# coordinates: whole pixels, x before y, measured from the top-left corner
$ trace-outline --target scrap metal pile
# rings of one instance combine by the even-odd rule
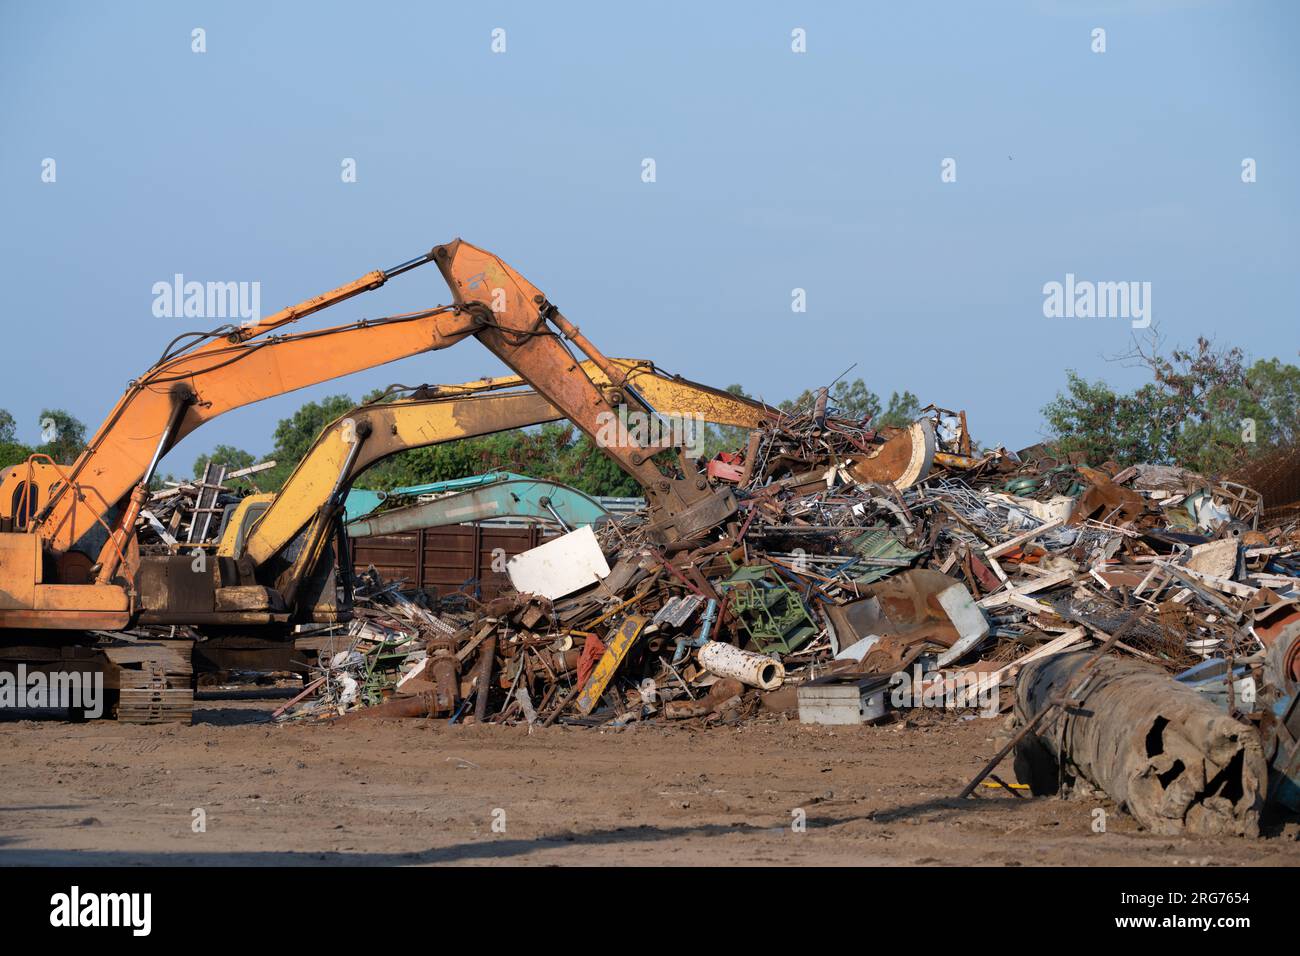
[[[302,693],[274,713],[276,720],[335,718],[352,711],[377,716],[417,716],[427,709],[409,704],[420,692],[438,692],[428,678],[437,673],[447,687],[447,677],[440,669],[444,653],[452,649],[458,625],[430,610],[425,592],[403,593],[403,581],[383,582],[372,569],[357,582],[355,610],[343,636],[328,638]]]
[[[192,481],[164,481],[161,489],[152,492],[137,522],[138,538],[145,553],[179,553],[196,547],[213,545],[223,528],[223,516],[244,497],[245,492],[227,487],[225,481],[242,479],[255,489],[254,476],[275,466],[274,460],[239,469],[232,469],[215,461],[207,465],[203,477]]]
[[[613,726],[649,721],[694,721],[706,726],[795,713],[805,723],[860,723],[892,719],[909,707],[975,708],[990,716],[1013,707],[1022,780],[1036,775],[1029,758],[1050,749],[1055,772],[1039,779],[1043,790],[1075,782],[1105,789],[1150,826],[1253,833],[1266,795],[1300,808],[1295,782],[1300,730],[1300,529],[1259,526],[1263,503],[1251,489],[1170,467],[1090,465],[1045,447],[975,454],[963,415],[933,408],[910,428],[880,428],[829,414],[824,392],[816,408],[753,431],[746,447],[706,463],[710,478],[733,486],[740,508],[722,524],[692,541],[658,542],[636,516],[572,531],[512,559],[507,570],[516,589],[477,609],[462,626],[427,612],[395,640],[367,615],[323,666],[313,712],[445,716],[456,721]],[[1100,713],[1081,706],[1093,692],[1113,695]],[[1113,689],[1127,680],[1141,686],[1140,698]],[[1115,750],[1137,754],[1118,766]]]

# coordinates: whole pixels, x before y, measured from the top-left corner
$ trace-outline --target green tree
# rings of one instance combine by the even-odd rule
[[[922,406],[917,396],[906,390],[901,393],[896,391],[892,393],[889,401],[883,412],[872,422],[876,425],[902,427],[909,425],[921,418]]]
[[[1072,370],[1067,372],[1067,389],[1042,409],[1051,440],[1062,452],[1080,452],[1094,465],[1111,459],[1123,465],[1145,462],[1180,465],[1211,476],[1231,472],[1255,455],[1294,444],[1300,431],[1300,414],[1295,403],[1300,396],[1300,368],[1275,359],[1261,360],[1248,367],[1240,348],[1217,348],[1203,337],[1191,348],[1174,348],[1165,355],[1154,335],[1147,346],[1137,342],[1128,357],[1149,370],[1152,380],[1124,394],[1102,381],[1089,382]],[[1248,437],[1247,422],[1253,425],[1253,442]]]
[[[222,444],[217,446],[211,453],[204,453],[196,459],[193,469],[194,478],[201,478],[210,463],[215,462],[226,466],[228,472],[248,467],[257,462],[256,457],[247,451],[228,445]]]
[[[18,441],[16,437],[16,423],[14,417],[6,410],[0,409],[0,468],[6,468],[25,461],[34,449]]]
[[[832,414],[845,418],[858,420],[875,418],[881,411],[880,398],[869,389],[861,377],[850,382],[841,380],[830,388],[829,404]],[[805,390],[794,398],[781,402],[778,407],[789,415],[811,414],[815,407],[817,390]]]
[[[602,451],[591,438],[584,434],[566,449],[558,470],[548,477],[564,483],[593,496],[639,497],[644,495],[644,491],[636,479],[626,473],[616,461]]]
[[[58,464],[71,464],[85,448],[86,428],[84,424],[64,409],[42,409],[39,418],[42,442],[34,451],[48,455]]]
[[[355,402],[344,393],[325,397],[322,401],[305,403],[289,418],[280,420],[273,434],[275,456],[299,462],[326,426],[356,406]]]
[[[193,476],[197,479],[202,478],[208,465],[213,462],[226,466],[227,473],[245,468],[254,464],[259,460],[252,454],[244,450],[228,445],[220,444],[210,453],[201,454],[194,463]],[[225,481],[226,487],[255,491],[259,486],[256,481],[259,476]]]
[[[0,468],[6,468],[24,462],[35,450],[29,446],[16,442],[0,442]]]
[[[838,417],[859,420],[868,420],[872,426],[906,426],[917,420],[921,414],[922,406],[917,396],[907,390],[892,393],[886,406],[882,406],[879,396],[870,390],[861,377],[849,382],[842,381],[831,387],[829,405],[832,414]],[[815,407],[816,390],[805,390],[793,399],[782,402],[778,407],[788,414],[811,414]]]
[[[259,474],[257,484],[267,490],[279,489],[327,425],[355,407],[356,403],[347,395],[339,394],[326,397],[318,402],[314,401],[303,404],[291,417],[279,420],[273,435],[274,448],[267,457],[276,461],[275,467]]]
[[[1081,453],[1087,461],[1095,465],[1111,460],[1124,464],[1164,461],[1161,445],[1167,445],[1160,437],[1169,427],[1169,422],[1161,420],[1162,412],[1158,391],[1150,384],[1130,394],[1120,394],[1103,381],[1089,382],[1073,370],[1067,370],[1067,388],[1042,409],[1052,442],[1063,454]]]
[[[1293,447],[1300,443],[1300,367],[1273,358],[1257,361],[1246,370],[1246,382],[1249,399],[1245,404],[1246,417],[1256,421],[1256,440],[1266,448]]]
[[[640,486],[583,434],[575,438],[576,430],[572,425],[552,423],[540,427],[454,441],[403,452],[368,470],[358,482],[361,486],[381,490],[457,479],[494,471],[509,471],[533,477],[562,482],[592,495],[636,496],[641,494]]]

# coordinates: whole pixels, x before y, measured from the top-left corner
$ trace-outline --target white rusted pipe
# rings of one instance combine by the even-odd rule
[[[772,690],[780,687],[784,679],[784,668],[779,660],[750,651],[743,650],[722,642],[708,641],[698,650],[698,660],[703,668],[721,677],[732,677],[747,685],[766,690]]]

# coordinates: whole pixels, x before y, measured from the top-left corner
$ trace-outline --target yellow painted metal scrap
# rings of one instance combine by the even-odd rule
[[[650,619],[643,615],[627,615],[607,643],[605,652],[595,667],[577,702],[577,707],[582,714],[589,715],[600,700],[606,688],[620,665]]]

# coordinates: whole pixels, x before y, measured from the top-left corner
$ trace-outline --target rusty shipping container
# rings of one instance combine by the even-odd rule
[[[462,591],[480,600],[490,600],[510,584],[504,569],[505,562],[515,555],[535,547],[554,533],[536,524],[520,527],[508,527],[474,524],[437,527],[418,531],[358,538],[353,540],[353,564],[358,574],[373,565],[385,580],[405,579],[413,586],[434,591],[441,597]]]

